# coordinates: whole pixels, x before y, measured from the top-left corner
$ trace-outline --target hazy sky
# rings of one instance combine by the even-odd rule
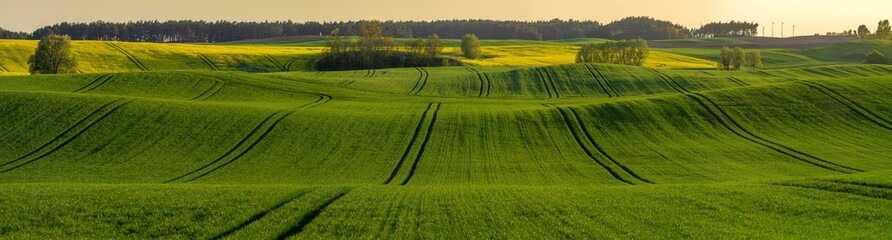
[[[757,22],[767,27],[766,32],[770,35],[772,21],[776,22],[776,35],[780,35],[782,21],[786,23],[786,36],[791,34],[792,24],[796,24],[796,35],[822,33],[856,28],[859,24],[866,24],[873,30],[880,19],[892,18],[892,0],[761,0],[686,0],[664,1],[622,0],[453,0],[443,1],[421,0],[372,0],[366,1],[344,0],[168,0],[5,0],[0,7],[0,28],[29,32],[39,27],[64,21],[74,21],[78,22],[100,20],[111,21],[189,19],[214,20],[265,20],[324,21],[369,19],[394,20],[477,19],[519,20],[545,20],[554,18],[588,20],[595,20],[605,23],[629,16],[650,16],[679,23],[691,27],[712,21],[744,20]]]

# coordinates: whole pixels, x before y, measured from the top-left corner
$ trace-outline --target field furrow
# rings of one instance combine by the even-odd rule
[[[727,79],[736,84],[742,87],[751,86],[738,78],[734,77],[728,77]]]
[[[253,128],[254,129],[232,148],[224,154],[205,165],[198,168],[192,171],[164,182],[169,183],[182,180],[186,182],[191,182],[214,172],[239,159],[252,149],[268,135],[275,127],[282,120],[294,112],[292,111],[280,111],[270,115]]]
[[[419,163],[422,158],[423,158],[425,150],[433,134],[434,128],[436,123],[437,117],[441,108],[442,103],[437,103],[433,112],[431,116],[431,119],[426,132],[424,139],[419,146],[418,153],[408,171],[408,174],[405,179],[400,185],[406,185],[410,182],[416,171]]]
[[[417,90],[415,90],[413,94],[415,95],[419,95],[419,94],[424,88],[427,84],[430,76],[430,74],[425,68],[421,67],[420,68],[416,68],[420,71],[423,78],[419,78],[419,83],[421,83],[417,85]]]
[[[609,79],[607,79],[597,67],[596,65],[592,64],[585,64],[597,73],[600,78],[611,92],[613,93],[612,97],[618,97],[622,96],[611,84]]]
[[[280,71],[286,72],[288,71],[287,67],[288,66],[283,64],[271,56],[267,54],[268,55],[264,55],[265,58],[270,61],[273,65],[278,67]]]
[[[197,54],[199,53],[195,54],[201,59],[204,64],[212,70],[217,71],[221,71],[221,68],[220,68],[212,61],[206,56],[202,54]]]
[[[404,163],[408,157],[413,147],[417,145],[416,143],[424,125],[427,117],[428,113],[433,105],[433,103],[429,103],[426,108],[423,112],[420,119],[408,144],[407,145],[405,150],[388,178],[383,184],[390,184],[393,179],[394,179]]]
[[[543,89],[543,91],[544,89],[548,96],[548,98],[552,98],[555,96],[552,93],[551,87],[549,87],[548,79],[546,77],[540,68],[535,68],[535,70],[539,79],[540,79],[542,84]]]
[[[749,131],[731,117],[728,113],[712,100],[700,93],[692,92],[672,79],[674,78],[656,70],[650,69],[653,72],[668,85],[679,93],[681,93],[695,101],[712,115],[716,121],[722,124],[727,130],[732,132],[736,135],[749,141],[763,146],[808,164],[818,167],[842,173],[862,172],[864,171],[836,163],[790,148],[777,142],[768,140]]]
[[[615,97],[615,95],[605,87],[605,84],[606,80],[602,78],[595,74],[594,70],[592,70],[592,66],[588,64],[584,64],[585,67],[592,79],[596,81],[599,87],[604,93],[606,95],[609,97]]]
[[[128,103],[130,101],[120,100],[115,100],[101,107],[66,130],[48,142],[34,150],[18,158],[0,165],[0,168],[5,168],[0,173],[4,173],[18,169],[41,159],[49,155],[63,147],[82,134]]]
[[[561,98],[561,94],[559,90],[558,91],[558,86],[554,77],[555,76],[551,74],[551,69],[553,68],[543,68],[542,71],[543,71],[551,86],[552,90],[557,98]]]
[[[575,118],[576,122],[582,130],[589,143],[603,156],[609,160],[612,163],[620,168],[629,175],[638,180],[642,182],[653,184],[653,182],[642,177],[637,174],[632,170],[626,166],[622,164],[616,160],[601,147],[595,140],[582,119],[576,109],[572,108],[567,108],[574,118]]]
[[[224,88],[225,88],[226,84],[225,82],[221,81],[212,80],[213,84],[206,90],[197,96],[189,100],[194,101],[203,101],[208,99],[212,97],[218,93]]]
[[[854,101],[826,86],[816,82],[810,81],[801,81],[799,82],[814,89],[831,98],[855,112],[866,119],[879,126],[888,130],[892,130],[892,122],[876,114]]]
[[[222,239],[230,237],[234,233],[240,230],[265,217],[271,212],[275,211],[305,195],[310,192],[306,190],[301,190],[293,194],[282,201],[268,208],[256,213],[247,219],[243,221],[236,226],[219,234],[209,238],[210,239]]]
[[[98,77],[93,81],[84,86],[73,91],[71,92],[83,93],[87,92],[103,84],[109,80],[112,76],[111,74],[103,74]]]
[[[276,237],[277,240],[282,240],[290,238],[298,235],[302,233],[306,227],[310,224],[326,210],[332,204],[352,191],[352,189],[348,189],[334,196],[322,203],[317,206],[312,210],[303,216],[296,224],[285,232]]]
[[[867,188],[863,186],[846,184],[840,184],[833,182],[787,182],[783,183],[775,183],[775,185],[779,186],[799,188],[831,193],[844,194],[854,196],[879,199],[892,201],[892,191],[883,189],[875,189]]]
[[[149,71],[149,67],[148,69],[141,61],[128,51],[125,49],[114,43],[108,42],[107,41],[107,45],[115,49],[126,56],[127,58],[141,70],[144,71]]]
[[[619,181],[632,185],[635,185],[635,183],[622,177],[617,171],[610,167],[602,161],[598,159],[592,151],[584,144],[579,132],[577,131],[575,126],[581,122],[576,121],[574,125],[574,123],[569,116],[567,110],[561,108],[557,108],[567,127],[574,139],[579,146],[593,162],[597,163],[598,165],[606,171],[614,178]]]

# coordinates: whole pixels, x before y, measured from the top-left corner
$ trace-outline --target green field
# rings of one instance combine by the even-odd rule
[[[27,77],[27,58],[36,41],[0,41],[0,90],[0,239],[244,239],[571,238],[703,238],[884,239],[892,235],[892,66],[856,64],[846,56],[870,48],[892,51],[887,42],[855,42],[803,50],[763,49],[767,69],[728,72],[709,69],[718,49],[660,48],[645,67],[572,63],[575,45],[601,41],[593,38],[540,43],[525,41],[484,41],[484,58],[462,67],[389,69],[329,72],[312,71],[312,62],[323,49],[305,45],[311,43],[209,45],[90,42],[74,42],[83,74]],[[719,39],[704,42],[738,42]]]

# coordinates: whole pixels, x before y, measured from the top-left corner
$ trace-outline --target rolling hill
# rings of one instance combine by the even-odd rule
[[[791,63],[770,69],[729,72],[705,69],[710,49],[661,50],[653,55],[666,63],[642,67],[596,64],[572,64],[548,52],[572,55],[572,46],[550,43],[537,53],[522,45],[493,46],[484,51],[491,57],[462,67],[386,69],[330,72],[295,71],[320,49],[302,47],[156,44],[79,42],[74,45],[83,65],[82,75],[0,76],[0,220],[0,235],[6,238],[123,238],[208,239],[397,238],[650,238],[705,238],[736,235],[746,238],[869,238],[891,234],[892,166],[892,66],[839,64],[814,56],[815,64],[792,64],[803,54],[782,49],[765,57]],[[18,62],[33,42],[3,41],[0,47],[16,53],[0,61],[9,72],[23,73]]]

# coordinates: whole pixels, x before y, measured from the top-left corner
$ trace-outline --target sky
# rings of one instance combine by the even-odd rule
[[[863,23],[873,30],[879,20],[892,18],[892,0],[761,0],[678,0],[674,1],[610,0],[454,0],[445,1],[425,0],[255,0],[77,0],[6,0],[0,7],[0,27],[11,30],[30,32],[40,27],[65,21],[74,22],[86,22],[98,20],[117,22],[144,20],[178,20],[183,19],[202,20],[261,21],[265,20],[324,21],[359,20],[367,19],[388,20],[484,19],[529,21],[534,20],[562,19],[595,20],[605,24],[629,16],[649,16],[694,28],[709,22],[734,20],[756,22],[766,27],[764,33],[771,37],[771,25],[775,23],[775,36],[780,36],[782,22],[785,37],[792,35],[792,25],[796,25],[796,35],[806,35],[855,29]]]

